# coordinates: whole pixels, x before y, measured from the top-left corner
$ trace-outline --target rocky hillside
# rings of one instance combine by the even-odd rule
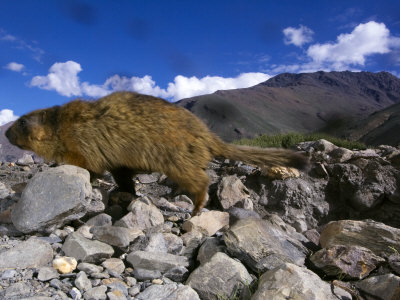
[[[185,99],[177,103],[200,117],[212,130],[220,135],[224,140],[229,141],[236,139],[253,137],[259,134],[271,134],[291,132],[312,132],[328,128],[334,135],[336,126],[344,122],[360,120],[374,112],[378,111],[400,102],[400,79],[386,72],[373,73],[367,72],[321,72],[314,73],[292,74],[287,73],[278,75],[265,82],[250,88],[224,91],[218,91],[212,94]]]
[[[0,167],[0,299],[163,299],[167,300],[224,299],[249,299],[253,300],[276,299],[399,299],[400,295],[400,150],[387,146],[361,151],[353,151],[335,146],[324,140],[299,144],[298,148],[310,156],[312,164],[308,174],[292,169],[276,168],[263,175],[258,168],[233,161],[212,161],[207,171],[211,179],[208,208],[199,216],[190,218],[193,202],[162,174],[140,174],[135,178],[138,197],[134,198],[129,194],[117,192],[111,177],[107,174],[91,184],[86,170],[71,166],[52,166],[34,163],[29,154],[15,163],[3,163]]]

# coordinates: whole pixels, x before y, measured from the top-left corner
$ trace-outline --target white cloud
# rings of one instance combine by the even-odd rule
[[[389,52],[390,37],[390,33],[385,24],[372,21],[356,26],[352,32],[348,34],[342,34],[337,37],[336,43],[315,44],[309,47],[307,51],[307,54],[313,61],[323,63],[331,63],[335,66],[339,67],[353,65],[364,65],[367,56],[374,54],[384,54]]]
[[[202,78],[192,77],[187,77],[180,75],[176,76],[173,82],[169,83],[166,90],[158,86],[151,76],[147,75],[143,77],[129,77],[114,75],[109,78],[101,85],[91,84],[87,82],[80,83],[78,74],[82,69],[79,63],[68,61],[64,63],[56,63],[50,68],[48,76],[35,76],[31,81],[31,86],[35,86],[47,90],[54,90],[64,96],[78,96],[101,97],[115,91],[134,91],[139,93],[151,95],[176,101],[180,99],[205,94],[212,93],[219,90],[242,88],[253,86],[272,77],[263,73],[245,73],[233,78],[227,78],[216,76],[207,76]]]
[[[283,32],[285,36],[284,43],[288,45],[291,44],[300,47],[304,44],[312,41],[312,36],[314,32],[309,28],[305,26],[301,25],[300,26],[299,28],[290,27],[284,28]]]
[[[368,62],[368,58],[377,54],[385,54],[399,52],[400,48],[400,38],[391,35],[389,30],[384,23],[380,23],[373,21],[356,25],[350,33],[345,33],[338,35],[335,42],[317,43],[309,46],[304,57],[300,58],[297,62],[292,64],[270,65],[266,68],[265,72],[275,74],[283,72],[291,72],[295,73],[302,72],[313,72],[321,70],[326,71],[341,71],[345,70],[358,71]]]
[[[21,64],[15,62],[11,62],[9,63],[5,66],[3,67],[6,69],[17,72],[23,71],[21,70],[25,67],[23,66],[25,65]]]
[[[64,96],[81,96],[81,88],[79,83],[79,79],[77,75],[82,69],[78,63],[72,61],[68,61],[64,63],[57,63],[53,64],[49,70],[49,74],[45,76],[35,76],[31,81],[31,86],[36,86],[42,89],[51,90],[55,90],[60,94]]]
[[[1,110],[0,111],[0,126],[1,126],[9,122],[16,120],[19,117],[15,115],[14,115],[13,111],[9,109],[3,109]]]

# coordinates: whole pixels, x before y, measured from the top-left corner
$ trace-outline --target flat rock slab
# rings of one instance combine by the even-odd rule
[[[366,248],[357,246],[348,246],[338,245],[322,249],[318,251],[310,257],[311,262],[313,263],[315,267],[323,271],[327,276],[339,276],[348,279],[363,279],[381,263],[386,261],[382,258],[373,254],[372,251]]]
[[[384,224],[370,220],[364,221],[342,220],[340,221],[334,221],[327,224],[322,231],[320,237],[320,243],[323,248],[326,248],[337,245],[358,246],[364,247],[371,250],[374,254],[379,255],[383,253],[389,256],[389,255],[393,254],[393,249],[400,249],[400,229],[388,226]]]
[[[180,256],[167,253],[155,252],[138,251],[134,251],[129,254],[126,259],[134,268],[139,268],[151,270],[158,270],[163,273],[173,268],[178,267],[183,267],[187,268],[189,265],[188,259],[184,256]]]
[[[243,264],[231,258],[223,252],[217,252],[207,261],[192,272],[186,282],[186,284],[190,286],[199,294],[200,298],[205,300],[218,299],[231,299],[237,291],[238,292],[246,286],[250,285],[253,280]]]
[[[368,278],[358,282],[354,285],[360,290],[363,295],[364,293],[367,299],[392,299],[390,300],[400,299],[400,277],[396,276],[392,274],[384,274],[386,275],[381,275]]]
[[[183,229],[188,232],[192,231],[196,231],[200,232],[206,236],[212,236],[218,231],[225,227],[229,226],[229,213],[225,212],[215,211],[209,211],[207,212],[203,212],[200,216],[195,216],[184,222],[182,226]]]
[[[36,238],[31,238],[26,241],[20,243],[14,247],[4,252],[0,253],[0,268],[16,268],[20,269],[27,268],[37,268],[41,267],[46,266],[52,261],[53,257],[53,252],[52,248],[50,244]]]
[[[264,300],[268,299],[281,300],[287,299],[306,300],[314,299],[335,300],[341,299],[346,300],[352,299],[351,295],[344,291],[343,290],[335,291],[335,295],[332,293],[330,285],[322,280],[318,275],[307,269],[293,264],[287,263],[266,272],[260,277],[257,290],[251,299],[254,300]]]
[[[76,232],[69,235],[66,240],[62,248],[62,249],[67,256],[74,257],[76,260],[86,262],[93,263],[100,262],[100,261],[111,257],[114,253],[113,248],[109,245],[99,241],[94,240],[90,240],[86,238],[79,233]]]
[[[25,233],[45,230],[55,224],[61,226],[69,221],[81,218],[86,214],[89,203],[92,190],[90,183],[90,176],[87,170],[77,167],[69,165],[64,165],[59,167],[49,169],[43,172],[37,173],[28,183],[22,194],[20,199],[13,210],[11,216],[12,221],[16,228]]]
[[[302,236],[297,233],[290,233],[285,231],[277,224],[268,220],[250,218],[246,219],[240,220],[224,234],[224,240],[229,252],[243,262],[247,266],[256,272],[263,272],[276,267],[285,262],[296,263],[294,264],[303,265],[308,251],[302,243],[292,236]]]
[[[144,291],[135,297],[135,299],[142,300],[146,300],[150,299],[155,300],[200,300],[198,294],[190,287],[182,284],[170,283],[172,284],[160,285],[153,285],[149,287]]]

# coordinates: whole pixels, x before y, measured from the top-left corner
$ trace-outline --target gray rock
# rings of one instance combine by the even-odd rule
[[[221,242],[218,238],[214,237],[208,237],[210,238],[206,238],[199,249],[197,257],[197,260],[201,263],[199,264],[203,264],[212,257],[215,253],[220,252],[225,252],[226,248]]]
[[[102,285],[98,287],[94,287],[83,294],[85,300],[106,300],[107,296],[106,295],[107,287],[103,285]]]
[[[35,238],[31,238],[26,241],[20,243],[14,247],[10,249],[0,253],[0,268],[18,268],[22,269],[27,268],[37,268],[49,265],[53,258],[53,251],[51,246],[47,243]]]
[[[166,253],[168,252],[167,245],[166,241],[163,234],[161,233],[154,233],[149,236],[149,241],[147,247],[143,250],[150,252],[161,252]]]
[[[310,178],[305,179],[301,178],[289,178],[285,180],[274,180],[269,188],[265,190],[266,195],[261,197],[267,197],[268,201],[263,203],[268,211],[278,212],[283,220],[295,228],[299,233],[318,226],[320,220],[321,220],[327,216],[329,212],[329,204],[326,200],[325,192],[327,182]]]
[[[95,265],[95,264],[88,263],[82,262],[77,265],[77,269],[86,273],[90,275],[94,273],[99,273],[103,271],[103,267]]]
[[[250,300],[285,299],[308,300],[313,299],[336,300],[340,299],[345,300],[350,300],[352,299],[351,295],[343,291],[341,295],[334,295],[331,290],[331,286],[319,278],[316,274],[305,268],[289,263],[287,263],[266,272],[260,277],[257,290]]]
[[[26,166],[33,165],[34,163],[34,159],[33,161],[32,155],[26,153],[22,156],[24,157],[19,158],[16,162],[17,165],[22,166]]]
[[[341,277],[344,279],[362,279],[369,275],[370,272],[385,261],[383,258],[375,255],[367,248],[356,246],[349,246],[337,245],[322,249],[317,252],[310,257],[311,262],[313,263],[315,267],[323,271],[327,275]]]
[[[235,175],[223,177],[218,187],[217,195],[220,203],[224,210],[226,210],[233,206],[238,202],[248,198],[249,196],[249,192],[239,178]]]
[[[160,271],[158,270],[150,270],[136,267],[132,273],[135,278],[140,281],[151,280],[158,278],[161,278],[162,275]]]
[[[17,229],[25,233],[36,231],[42,231],[57,226],[61,226],[69,221],[78,219],[84,216],[90,203],[91,187],[89,179],[89,172],[84,169],[68,165],[64,165],[59,167],[47,170],[36,174],[28,183],[22,194],[21,198],[12,211],[11,218],[13,223]]]
[[[70,291],[69,293],[72,297],[74,299],[82,299],[82,293],[77,288],[73,287]]]
[[[38,280],[41,281],[50,281],[51,279],[58,278],[59,276],[58,271],[51,267],[42,267],[39,269],[38,276]]]
[[[229,224],[232,225],[237,221],[242,219],[251,218],[256,218],[260,219],[261,218],[259,214],[256,212],[252,210],[245,209],[236,207],[230,207],[227,212],[229,213],[230,217]]]
[[[290,262],[299,265],[303,265],[308,252],[305,246],[300,242],[299,237],[306,239],[300,234],[293,232],[285,232],[280,225],[275,223],[275,219],[282,221],[279,217],[276,216],[270,220],[252,219],[246,219],[240,220],[227,231],[224,235],[224,240],[229,252],[243,262],[247,266],[256,272],[263,272],[276,267],[285,262]]]
[[[85,272],[81,271],[77,274],[75,281],[74,282],[76,287],[82,292],[90,290],[92,288],[92,284],[90,280],[88,278]]]
[[[21,281],[20,282],[16,282],[16,283],[8,287],[5,291],[5,299],[17,299],[22,297],[20,296],[24,296],[30,294],[31,290],[30,286],[26,283]]]
[[[189,266],[189,262],[187,258],[183,256],[179,256],[166,253],[138,251],[134,251],[127,256],[126,260],[135,268],[141,268],[151,270],[158,270],[163,273],[174,267],[182,266],[187,267]]]
[[[150,300],[148,299],[157,300],[200,300],[198,294],[190,287],[182,284],[170,283],[172,284],[160,285],[153,285],[149,287],[135,297],[135,299],[142,300]]]
[[[116,226],[139,229],[144,230],[163,224],[164,220],[163,216],[157,207],[150,202],[145,199],[139,198],[131,203],[128,208],[131,212],[126,215],[121,219],[113,224]]]
[[[113,246],[122,247],[126,247],[135,239],[140,235],[144,233],[140,230],[136,230],[136,234],[132,234],[132,229],[124,227],[114,226],[95,226],[90,229],[91,234],[93,232],[93,238],[100,241],[108,244]]]
[[[164,277],[168,278],[175,282],[182,282],[186,280],[189,275],[189,271],[187,268],[180,266],[176,267],[175,267],[169,270],[165,273],[164,272]]]
[[[12,192],[12,190],[8,188],[1,182],[0,183],[0,199],[3,199],[10,195]]]
[[[202,214],[193,217],[185,221],[182,226],[182,229],[188,232],[192,231],[196,231],[200,232],[206,236],[210,236],[214,235],[217,231],[221,230],[229,226],[229,214],[226,212],[222,212],[213,210],[211,211],[203,212]]]
[[[112,218],[108,214],[102,213],[101,213],[89,219],[86,223],[86,225],[93,226],[111,226],[112,224]]]
[[[102,242],[90,240],[84,237],[78,233],[73,233],[68,236],[62,248],[62,249],[67,256],[70,256],[82,261],[91,263],[100,261],[109,258],[115,253],[112,247]]]
[[[181,237],[183,241],[185,247],[182,252],[182,256],[183,255],[189,258],[192,258],[198,248],[201,244],[203,240],[203,234],[197,231],[191,231],[182,235]]]
[[[168,253],[178,255],[180,254],[183,248],[183,239],[178,236],[174,234],[170,233],[163,233],[165,241],[166,241],[167,251]]]
[[[186,284],[194,289],[199,295],[201,299],[220,299],[217,297],[223,297],[228,298],[233,297],[234,294],[241,291],[245,285],[250,285],[253,280],[252,278],[244,266],[239,262],[231,258],[223,253],[219,252],[215,254],[207,261],[192,272],[186,282]]]
[[[127,299],[124,293],[120,290],[114,290],[112,291],[107,293],[107,296],[109,300],[123,300]]]
[[[339,221],[334,221],[327,224],[322,231],[320,237],[320,243],[323,248],[326,248],[337,245],[358,246],[364,247],[371,250],[374,254],[379,256],[382,253],[389,255],[393,253],[393,248],[400,249],[400,229],[388,226],[384,224],[370,220],[363,221],[345,220],[341,220]]]
[[[400,288],[399,290],[400,282],[400,277],[396,276],[392,274],[384,274],[386,275],[381,275],[368,278],[358,282],[354,285],[364,294],[367,300],[382,299],[386,300],[387,299],[400,299]]]
[[[111,258],[106,260],[102,263],[102,265],[103,267],[110,271],[120,274],[124,272],[125,268],[124,262],[121,259],[117,258]]]
[[[155,173],[151,173],[153,174],[140,174],[137,176],[140,183],[145,184],[153,183],[158,181],[159,177],[159,174]]]

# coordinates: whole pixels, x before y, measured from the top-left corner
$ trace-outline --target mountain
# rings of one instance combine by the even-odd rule
[[[312,132],[324,130],[328,130],[333,133],[339,124],[361,120],[374,112],[379,111],[400,102],[400,79],[387,72],[372,73],[368,72],[321,72],[294,74],[286,73],[278,75],[260,84],[249,88],[232,90],[218,91],[212,94],[194,97],[181,100],[177,104],[188,109],[198,116],[215,132],[223,139],[227,141],[266,133],[271,134],[291,132]]]
[[[368,145],[378,146],[383,144],[388,145],[396,146],[400,145],[400,102],[382,110],[374,113],[369,116],[361,120],[355,121],[340,132],[339,135],[348,139],[361,141]]]

